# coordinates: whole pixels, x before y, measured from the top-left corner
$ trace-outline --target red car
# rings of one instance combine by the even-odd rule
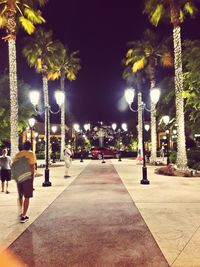
[[[97,159],[102,159],[103,155],[104,157],[105,158],[117,158],[119,153],[115,150],[110,149],[106,148],[92,148],[90,151],[89,156],[90,158]]]

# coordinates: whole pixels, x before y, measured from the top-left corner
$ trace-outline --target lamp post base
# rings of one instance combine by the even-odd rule
[[[45,169],[45,180],[42,185],[44,187],[48,187],[52,185],[50,181],[49,180],[49,169]]]
[[[42,185],[44,187],[48,187],[52,185],[50,181],[44,181]]]
[[[140,183],[145,185],[147,184],[150,184],[150,182],[147,178],[147,168],[146,167],[142,167],[142,181],[141,179]]]

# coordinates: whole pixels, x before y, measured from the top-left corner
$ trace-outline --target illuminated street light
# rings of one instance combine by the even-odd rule
[[[150,127],[150,125],[149,124],[145,124],[144,127],[147,132],[149,131]]]
[[[133,101],[134,101],[135,91],[133,88],[129,88],[125,90],[125,94],[124,95],[127,102],[131,111],[136,112],[142,111],[141,117],[142,127],[142,144],[143,158],[142,177],[141,181],[139,182],[142,184],[148,184],[150,183],[148,179],[147,180],[147,175],[146,158],[145,148],[144,139],[144,110],[146,110],[149,112],[151,111],[147,109],[144,102],[141,99],[140,103],[138,100],[138,109],[136,110],[133,109],[131,105],[132,105]],[[155,105],[156,105],[158,100],[159,100],[160,93],[159,89],[155,88],[151,90],[151,102]],[[140,92],[139,94],[141,94]],[[138,115],[139,117],[139,114]]]
[[[78,139],[77,141],[78,137],[78,133],[80,129],[80,125],[77,123],[76,122],[73,126],[73,127],[75,131],[75,150],[77,153],[77,143]]]
[[[126,123],[122,123],[121,126],[121,128],[125,131],[127,131],[128,127],[127,129],[127,124]]]
[[[54,135],[54,139],[52,141],[52,160],[53,158],[52,163],[56,163],[56,150],[54,142],[55,136],[55,134],[57,130],[57,126],[55,125],[51,127],[51,129]]]
[[[31,148],[33,152],[33,128],[35,124],[35,118],[31,117],[32,118],[29,118],[28,122],[29,120],[29,124],[31,132],[31,137],[30,135],[31,143]]]
[[[115,132],[116,128],[117,128],[117,124],[116,123],[112,123],[112,126],[111,126],[114,132]]]
[[[170,162],[169,159],[169,129],[168,129],[165,131],[166,135],[167,147],[167,164],[168,166]],[[169,121],[170,121],[170,117],[167,115],[166,115],[162,117],[162,119],[167,128],[168,128]]]
[[[46,123],[46,140],[45,144],[46,154],[45,174],[44,176],[45,179],[42,185],[42,186],[46,187],[51,186],[51,182],[49,180],[49,113],[57,114],[60,111],[60,107],[64,101],[64,94],[60,91],[56,91],[55,93],[56,103],[58,104],[59,108],[59,109],[57,112],[53,112],[51,109],[50,105],[47,105],[45,106],[43,111],[42,112],[38,110],[38,104],[40,96],[40,93],[37,91],[31,91],[30,94],[30,100],[33,105],[34,105],[35,111],[39,114],[45,113]]]

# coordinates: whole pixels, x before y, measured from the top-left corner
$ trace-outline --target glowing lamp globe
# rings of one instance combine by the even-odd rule
[[[31,117],[33,118],[29,118],[28,122],[29,121],[30,128],[31,127],[32,128],[35,124],[35,118]]]
[[[39,101],[40,93],[39,91],[33,90],[35,91],[31,91],[29,95],[31,103],[35,106],[37,106]]]
[[[56,91],[55,94],[56,103],[60,106],[64,103],[65,96],[63,92],[61,91]]]
[[[125,131],[127,131],[127,124],[126,123],[122,123],[121,128]]]
[[[115,123],[112,124],[112,129],[115,131],[117,127],[117,124]]]
[[[160,94],[160,89],[156,88],[154,88],[150,91],[150,95],[152,103],[157,104],[158,100],[159,102]]]
[[[166,115],[162,117],[162,119],[165,124],[165,125],[169,125],[168,124],[170,120],[170,117],[167,115]]]
[[[77,132],[78,132],[80,127],[79,124],[75,123],[73,126],[74,130]]]
[[[130,88],[126,89],[124,94],[126,102],[130,105],[131,105],[134,99],[135,93],[135,92],[133,88]]]

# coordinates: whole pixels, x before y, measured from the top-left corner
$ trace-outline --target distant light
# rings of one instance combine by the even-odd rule
[[[167,126],[170,120],[170,117],[167,115],[166,115],[162,117],[163,122],[164,122]]]
[[[80,125],[77,123],[76,122],[73,126],[74,129],[77,133],[79,131]]]
[[[121,128],[125,131],[127,131],[127,123],[122,123]]]
[[[150,125],[149,124],[145,124],[144,127],[147,132],[149,131],[150,127]]]
[[[85,125],[84,123],[84,127],[85,131],[91,130],[90,129],[90,123],[86,123]]]
[[[115,131],[117,127],[117,124],[115,123],[112,124],[112,129]]]
[[[51,126],[53,127],[51,128],[53,133],[54,133],[54,135],[57,130],[57,126],[53,125],[55,126]]]
[[[35,124],[35,120],[36,122],[35,118],[31,117],[30,119],[29,117],[29,121],[28,119],[30,127],[33,127]]]

